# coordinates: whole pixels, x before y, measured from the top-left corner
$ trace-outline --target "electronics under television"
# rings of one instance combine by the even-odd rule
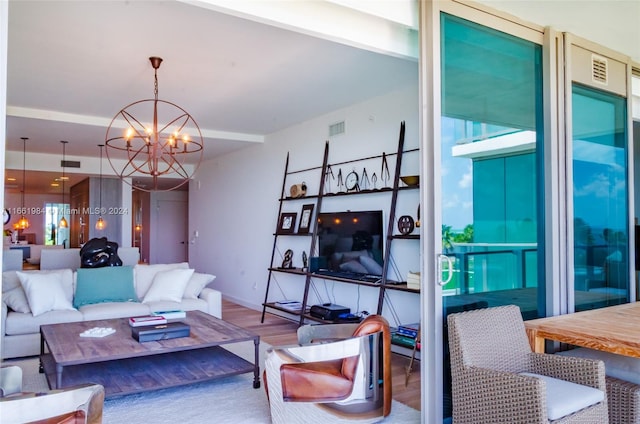
[[[336,275],[344,274],[345,277],[357,276],[381,276],[383,260],[383,212],[379,211],[362,211],[328,212],[319,213],[317,217],[318,221],[317,231],[318,235],[319,272],[332,273]]]

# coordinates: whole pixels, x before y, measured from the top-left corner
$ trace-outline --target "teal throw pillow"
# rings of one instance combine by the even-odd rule
[[[133,269],[131,266],[119,266],[115,267],[87,268],[77,268],[76,290],[73,305],[77,308],[84,305],[108,302],[125,302],[138,301],[134,288]]]

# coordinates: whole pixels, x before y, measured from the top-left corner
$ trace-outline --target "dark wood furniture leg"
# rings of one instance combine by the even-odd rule
[[[40,348],[39,367],[39,373],[44,373],[44,367],[42,361],[42,357],[44,354],[44,347],[45,343],[43,334],[40,331]]]
[[[255,359],[254,357],[254,377],[253,388],[257,389],[260,388],[259,355],[259,346],[260,340],[259,336],[258,336],[254,338]]]
[[[63,369],[64,367],[58,364],[56,364],[56,385],[55,389],[61,389],[62,387],[62,375]]]

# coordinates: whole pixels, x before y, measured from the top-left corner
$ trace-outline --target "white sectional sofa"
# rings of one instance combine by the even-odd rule
[[[0,345],[3,359],[37,355],[40,353],[40,325],[148,315],[152,312],[170,310],[199,310],[221,319],[221,292],[205,286],[216,278],[210,274],[198,273],[190,269],[188,263],[146,265],[140,264],[116,267],[43,270],[33,271],[3,271],[1,313],[0,317],[1,335]],[[72,257],[74,251],[67,254]]]

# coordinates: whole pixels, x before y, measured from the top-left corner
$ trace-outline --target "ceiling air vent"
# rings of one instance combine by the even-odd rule
[[[345,121],[341,121],[336,123],[329,126],[329,137],[330,137],[342,134],[345,132]]]
[[[593,82],[604,84],[608,84],[608,62],[606,58],[596,55],[592,55],[592,78]]]
[[[82,166],[81,165],[80,161],[73,161],[65,160],[61,160],[61,167],[68,168],[79,168]]]

